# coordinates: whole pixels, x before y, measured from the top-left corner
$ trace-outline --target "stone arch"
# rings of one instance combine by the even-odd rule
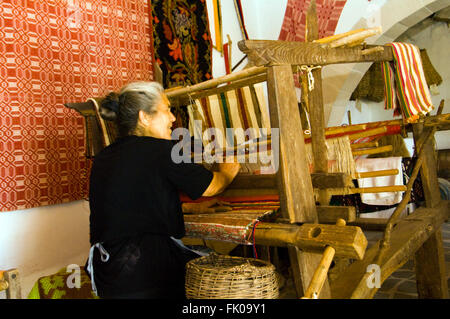
[[[416,1],[406,0],[392,1],[388,0],[381,6],[370,17],[370,19],[362,18],[352,27],[344,31],[336,29],[336,33],[340,33],[348,31],[352,29],[367,28],[381,25],[383,32],[381,35],[367,39],[367,43],[372,44],[384,44],[395,40],[399,36],[411,27],[434,13],[446,7],[450,6],[450,0],[424,0]],[[371,64],[372,63],[351,63],[353,64],[330,65],[323,68],[323,76],[324,104],[325,120],[329,126],[335,126],[340,125],[346,113],[348,103],[352,93]],[[348,0],[346,6],[355,6],[355,10],[351,10],[343,11],[339,20],[348,18],[350,14],[356,16],[364,16],[363,7],[354,5],[361,0]],[[356,12],[359,8],[360,12]]]

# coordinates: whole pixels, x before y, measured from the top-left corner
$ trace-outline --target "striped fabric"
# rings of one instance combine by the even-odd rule
[[[237,244],[249,245],[253,244],[251,236],[251,232],[254,226],[260,221],[274,216],[280,208],[279,195],[275,195],[241,196],[218,196],[221,201],[229,202],[228,206],[232,207],[232,210],[227,212],[203,214],[185,214],[184,219],[185,223],[186,237],[200,238],[230,242]],[[180,194],[180,199],[183,203],[188,202],[201,202],[211,199],[207,197],[202,197],[194,201],[184,194]]]
[[[255,85],[239,88],[195,100],[188,107],[189,119],[189,126],[191,135],[197,138],[202,137],[204,146],[212,142],[207,139],[203,139],[205,132],[208,128],[215,128],[223,134],[222,138],[218,137],[215,141],[218,148],[232,147],[237,145],[236,136],[233,141],[232,136],[226,135],[226,128],[232,128],[234,129],[241,128],[244,132],[251,127],[250,136],[246,140],[258,138],[263,135],[270,135],[270,122],[267,104],[264,95],[262,82]],[[266,131],[261,131],[260,128],[266,128]],[[235,135],[238,133],[234,130]]]
[[[402,115],[405,120],[409,123],[417,122],[420,114],[426,114],[434,108],[432,104],[430,93],[425,78],[419,48],[414,45],[405,43],[396,42],[387,44],[392,46],[394,62],[383,62],[382,67],[385,84],[385,109],[394,109],[394,115]]]

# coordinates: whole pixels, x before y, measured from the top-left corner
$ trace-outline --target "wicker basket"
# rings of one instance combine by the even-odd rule
[[[277,277],[274,265],[262,260],[222,255],[213,254],[195,259],[187,263],[186,268],[186,280],[185,284],[186,292],[187,299],[274,299],[278,298],[279,293]]]

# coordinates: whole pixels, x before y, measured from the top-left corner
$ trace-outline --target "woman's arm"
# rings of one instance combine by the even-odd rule
[[[213,172],[214,176],[209,186],[202,195],[207,197],[214,196],[224,191],[227,186],[231,183],[239,171],[240,167],[240,163],[219,163],[219,172]]]

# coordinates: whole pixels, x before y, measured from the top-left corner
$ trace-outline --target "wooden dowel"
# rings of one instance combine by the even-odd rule
[[[436,115],[441,115],[444,107],[445,100],[443,98],[440,102]]]
[[[378,141],[374,141],[374,142],[361,143],[353,144],[350,145],[352,150],[360,149],[365,148],[369,148],[378,147],[379,145]]]
[[[402,185],[395,185],[393,186],[382,186],[376,187],[354,188],[331,188],[327,190],[327,191],[333,195],[345,195],[349,194],[366,193],[372,193],[393,192],[402,192],[406,191],[406,186]]]
[[[340,218],[338,218],[336,222],[336,225],[339,226],[344,226],[346,225],[346,221],[344,219]]]
[[[216,87],[199,91],[190,95],[190,98],[194,100],[213,95],[215,95],[247,86],[263,82],[267,80],[267,73],[263,73],[237,80],[225,86]]]
[[[335,255],[335,249],[328,245],[325,249],[321,259],[318,266],[315,271],[312,278],[304,297],[309,299],[313,298],[315,299],[319,296],[324,283],[327,278],[328,271],[332,261]],[[336,222],[336,226],[345,226],[346,224],[345,220],[339,218]]]
[[[350,133],[349,138],[351,141],[356,140],[360,138],[366,137],[373,136],[385,133],[387,132],[387,127],[385,126],[377,128],[373,129],[372,129],[357,133],[351,134]]]
[[[248,77],[266,72],[266,66],[256,66],[258,67],[253,67],[246,69],[233,73],[214,79],[202,82],[194,85],[181,88],[180,89],[167,91],[166,94],[169,99],[174,97],[193,93],[201,90],[213,88],[221,84],[241,79]]]
[[[8,289],[9,285],[8,282],[4,281],[5,280],[0,280],[0,291],[2,291]]]
[[[324,283],[327,276],[328,271],[332,261],[335,255],[335,249],[330,246],[326,246],[325,250],[317,268],[314,273],[309,286],[305,294],[304,298],[310,299],[312,298],[316,299],[319,295]]]
[[[354,30],[347,32],[331,36],[319,39],[312,41],[315,43],[319,43],[323,44],[332,42],[338,40],[347,36],[352,35],[363,31],[366,29],[356,29],[358,30]]]
[[[376,177],[383,176],[389,176],[396,175],[400,172],[399,171],[398,169],[390,169],[388,170],[382,170],[376,171],[355,173],[354,176],[352,176],[353,179],[366,178]]]
[[[377,154],[386,152],[390,152],[393,150],[393,146],[391,145],[386,145],[388,146],[384,146],[375,148],[360,150],[358,150],[352,151],[353,156],[368,155],[373,154]]]
[[[376,28],[370,28],[344,37],[329,43],[329,47],[334,48],[346,45],[363,40],[366,38],[379,34],[381,34],[383,28],[379,27],[374,27]]]

